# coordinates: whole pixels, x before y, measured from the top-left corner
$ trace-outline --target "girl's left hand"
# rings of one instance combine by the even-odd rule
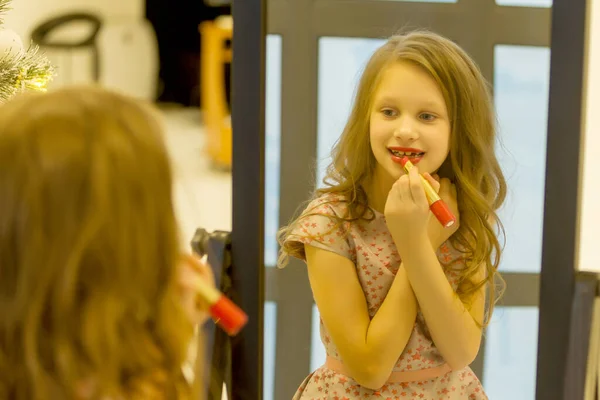
[[[195,255],[188,254],[184,256],[182,261],[179,266],[178,283],[180,289],[182,305],[185,311],[193,324],[204,324],[210,317],[208,310],[210,306],[199,297],[196,282],[199,280],[203,280],[211,286],[215,287],[215,279],[211,269],[205,260]]]
[[[424,174],[424,176],[438,193],[440,197],[448,206],[456,218],[455,224],[450,227],[446,228],[442,226],[433,214],[430,215],[428,226],[428,234],[433,248],[436,250],[454,234],[458,229],[460,225],[460,217],[458,207],[456,185],[452,183],[449,179],[445,178],[440,179],[438,175],[432,176],[428,174]]]

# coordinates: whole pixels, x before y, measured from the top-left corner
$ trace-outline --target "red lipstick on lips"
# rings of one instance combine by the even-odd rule
[[[402,160],[405,157],[409,159],[414,166],[419,163],[421,159],[424,152],[423,150],[415,148],[395,147],[387,147],[390,151],[393,162],[403,165]],[[393,154],[392,151],[395,151],[404,153],[403,155],[399,156]],[[407,157],[406,153],[411,153],[413,154]]]
[[[422,175],[419,175],[422,181],[426,194],[427,199],[431,210],[441,224],[446,228],[451,227],[456,222],[456,218],[446,203],[442,200],[438,194],[429,183]],[[408,157],[403,157],[401,162],[407,174],[413,166]]]

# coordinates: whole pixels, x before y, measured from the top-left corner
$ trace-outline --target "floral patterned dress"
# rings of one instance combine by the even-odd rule
[[[353,261],[357,268],[357,274],[367,301],[370,317],[375,315],[391,286],[400,264],[400,258],[386,224],[384,215],[375,211],[372,221],[362,220],[335,227],[335,219],[327,215],[343,216],[347,206],[339,195],[323,195],[309,204],[303,216],[286,240],[301,247],[305,244],[334,252]],[[408,399],[441,400],[475,399],[480,400],[488,399],[480,382],[470,368],[450,372],[430,380],[415,382],[388,383],[376,391],[362,387],[351,378],[323,366],[316,370],[305,379],[294,396],[294,400],[344,400],[377,398],[385,400]],[[419,310],[411,336],[393,371],[414,371],[441,366],[446,363],[432,340],[423,316]],[[446,274],[451,285],[456,289],[458,275],[455,270],[462,266],[460,253],[447,242],[440,247],[437,254],[441,264],[446,266]],[[320,322],[320,335],[328,356],[341,361],[338,351],[322,321]]]

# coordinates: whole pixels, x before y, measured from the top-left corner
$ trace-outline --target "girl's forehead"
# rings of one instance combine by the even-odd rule
[[[374,102],[395,103],[409,101],[425,107],[445,107],[445,101],[440,87],[430,74],[424,68],[408,63],[395,63],[382,72],[373,95]]]

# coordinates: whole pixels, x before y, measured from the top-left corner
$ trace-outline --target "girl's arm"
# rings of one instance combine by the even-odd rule
[[[416,320],[417,304],[414,294],[410,286],[405,268],[401,265],[386,297],[373,319],[370,320],[366,299],[356,273],[356,267],[348,258],[306,244],[305,249],[311,288],[322,319],[336,346],[344,364],[353,379],[366,388],[378,389],[385,384],[393,368],[404,349],[411,335]]]
[[[410,249],[403,252],[403,263],[411,285],[419,304],[420,308],[435,344],[446,361],[453,370],[459,370],[469,365],[476,358],[481,342],[482,331],[480,327],[483,322],[485,301],[485,285],[474,296],[470,304],[464,304],[451,286],[441,266],[427,236],[416,239]],[[485,269],[483,265],[473,279],[480,282],[485,276]]]
[[[386,204],[386,221],[403,262],[411,286],[416,296],[420,308],[435,344],[446,361],[453,370],[459,370],[470,364],[477,355],[480,345],[482,332],[480,327],[484,316],[485,287],[475,294],[468,305],[464,304],[452,288],[439,262],[434,249],[446,240],[457,229],[458,223],[451,230],[434,223],[435,230],[428,229],[430,213],[422,182],[417,167],[413,167],[407,174],[401,176],[391,189]],[[457,195],[456,188],[449,180],[443,178],[439,184],[427,173],[425,177],[458,217]],[[485,270],[482,266],[474,278],[478,280],[484,277]]]

